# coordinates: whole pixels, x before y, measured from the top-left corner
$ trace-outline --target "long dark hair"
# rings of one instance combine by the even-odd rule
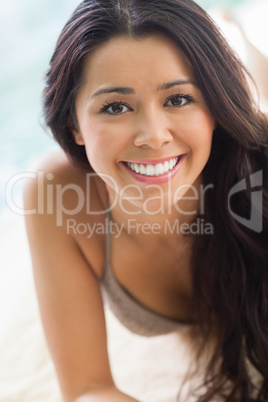
[[[203,173],[204,184],[213,184],[214,190],[206,192],[205,206],[205,219],[213,224],[214,236],[200,235],[195,237],[192,261],[193,303],[199,336],[202,335],[203,346],[213,340],[213,351],[208,363],[204,377],[205,391],[197,397],[199,402],[211,401],[217,395],[223,396],[226,401],[268,401],[268,219],[268,177],[267,172],[268,158],[267,154],[268,134],[267,122],[253,101],[248,88],[245,69],[207,14],[193,0],[85,0],[77,8],[60,35],[46,78],[46,87],[44,93],[44,112],[46,123],[51,129],[55,138],[73,161],[77,161],[90,169],[84,147],[76,144],[72,132],[77,126],[75,111],[75,98],[81,84],[81,74],[85,57],[89,52],[114,37],[122,36],[140,38],[156,33],[162,33],[173,39],[184,52],[191,64],[207,105],[217,121],[217,127],[214,132],[211,154]],[[260,374],[260,382],[255,386],[250,374],[249,364]],[[241,189],[230,199],[230,191],[240,184]],[[250,187],[255,186],[254,192],[250,191]]]

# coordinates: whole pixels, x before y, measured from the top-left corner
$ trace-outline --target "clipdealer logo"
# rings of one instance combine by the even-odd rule
[[[49,214],[53,214],[56,207],[56,220],[57,226],[62,226],[63,222],[63,216],[76,216],[85,206],[87,214],[93,214],[106,213],[114,208],[116,202],[119,202],[121,208],[124,213],[128,213],[123,204],[124,199],[128,199],[127,193],[130,187],[134,187],[137,192],[136,200],[144,201],[143,207],[145,212],[152,215],[163,212],[162,207],[151,213],[147,208],[147,205],[150,200],[145,199],[141,189],[139,186],[130,185],[120,190],[114,179],[110,175],[101,174],[101,177],[113,187],[117,196],[113,204],[107,209],[103,211],[92,211],[90,207],[90,187],[91,178],[97,174],[87,174],[87,181],[86,190],[74,183],[70,183],[66,185],[57,184],[53,184],[54,175],[51,173],[46,174],[41,171],[36,172],[21,172],[11,177],[6,186],[6,203],[10,210],[19,215]],[[232,187],[228,195],[228,209],[231,216],[242,225],[258,233],[263,230],[263,192],[261,188],[263,184],[263,172],[261,170],[250,175],[248,180],[244,179]],[[193,192],[187,196],[179,196],[185,185],[175,189],[174,198],[170,197],[173,192],[171,186],[167,192],[169,197],[168,202],[169,205],[174,204],[181,215],[189,215],[197,213],[197,211],[182,211],[176,201],[181,199],[188,200],[199,200],[199,209],[200,215],[204,215],[205,209],[205,193],[215,187],[211,184],[204,187],[201,185],[199,191],[193,186],[187,186]],[[38,188],[38,203],[35,209],[27,210],[20,206],[16,202],[16,195],[21,186],[22,182],[27,179],[33,180],[37,180]],[[249,189],[251,190],[251,197],[250,218],[246,219],[232,210],[231,201],[232,197],[239,192]],[[75,197],[77,203],[73,209],[67,209],[64,205],[64,197],[67,192],[71,192],[72,198]],[[152,197],[152,199],[158,198],[161,205],[161,200],[164,199],[163,189],[158,185],[159,197]],[[133,214],[133,210],[131,215],[138,215],[142,211],[138,210]],[[157,186],[148,186],[148,188],[153,187]]]
[[[263,193],[261,190],[251,191],[251,213],[249,219],[244,218],[235,213],[231,208],[231,197],[236,194],[247,189],[246,179],[243,179],[232,188],[229,193],[228,198],[228,208],[230,213],[237,222],[255,232],[260,233],[263,229],[263,213]],[[249,179],[250,189],[253,190],[263,185],[263,175],[261,170],[251,175]]]
[[[85,187],[81,187],[75,183],[69,183],[64,185],[55,183],[53,174],[40,171],[36,172],[21,172],[11,177],[6,186],[6,203],[10,210],[18,215],[55,214],[57,226],[62,226],[64,217],[77,215],[84,209],[87,215],[97,215],[108,212],[118,205],[121,210],[124,214],[133,216],[139,215],[143,212],[149,215],[166,214],[171,215],[173,204],[180,215],[193,215],[197,214],[196,204],[192,211],[181,209],[180,200],[189,201],[196,201],[199,205],[200,214],[204,216],[205,206],[204,200],[206,192],[214,186],[210,185],[205,186],[201,185],[198,189],[194,186],[184,184],[176,188],[172,188],[172,182],[168,181],[168,188],[164,189],[159,185],[150,184],[142,188],[138,185],[130,184],[120,188],[115,180],[112,176],[105,174],[88,173],[86,176],[86,183]],[[91,208],[91,181],[96,176],[101,178],[108,186],[112,188],[115,195],[114,199],[110,206],[104,210],[95,210]],[[37,203],[34,209],[26,209],[17,204],[16,196],[24,180],[32,180],[36,181],[37,195]],[[71,208],[65,206],[66,197],[70,198],[74,201]],[[151,202],[157,202],[157,206],[151,210],[150,205]],[[137,209],[129,208],[129,201],[132,206],[135,205]],[[143,192],[153,190],[149,196]],[[136,205],[137,202],[141,207]]]

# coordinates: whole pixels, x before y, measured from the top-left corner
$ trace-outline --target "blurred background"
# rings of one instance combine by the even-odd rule
[[[23,180],[17,181],[12,192],[10,191],[12,179],[22,172],[30,171],[33,163],[42,155],[57,147],[50,134],[42,125],[41,104],[41,95],[43,88],[43,79],[58,36],[64,24],[74,9],[81,2],[77,0],[23,0],[10,0],[6,2],[1,0],[0,15],[0,136],[1,140],[0,155],[0,298],[0,402],[18,401],[16,395],[30,386],[32,380],[36,380],[35,365],[27,374],[28,382],[23,379],[23,373],[14,371],[18,356],[16,348],[19,339],[23,338],[25,346],[35,331],[40,331],[39,326],[26,325],[32,313],[29,309],[33,308],[34,314],[38,317],[32,282],[31,267],[22,214],[22,198],[21,193]],[[220,6],[234,17],[243,28],[249,40],[263,53],[268,57],[267,30],[268,0],[197,0],[199,4],[207,10]],[[18,333],[18,322],[23,322],[30,332]],[[237,32],[235,30],[228,34],[235,42]],[[21,353],[20,357],[29,361],[30,357]],[[5,196],[5,189],[9,182],[7,200]],[[28,310],[23,309],[25,302]],[[40,402],[32,396],[34,402]],[[29,396],[24,400],[30,401]]]

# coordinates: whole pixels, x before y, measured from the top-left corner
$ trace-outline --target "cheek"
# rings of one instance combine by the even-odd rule
[[[215,122],[212,116],[202,113],[201,113],[193,119],[191,123],[191,138],[192,148],[205,153],[210,152],[213,133],[215,125]]]
[[[91,162],[94,169],[94,165],[101,166],[106,166],[112,163],[118,159],[120,152],[124,151],[129,143],[129,137],[126,128],[111,124],[112,125],[104,124],[91,124],[90,128],[88,125],[86,135],[84,135],[86,151],[90,164]]]

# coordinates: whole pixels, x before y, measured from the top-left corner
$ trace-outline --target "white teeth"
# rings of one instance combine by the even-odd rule
[[[164,173],[167,173],[169,171],[170,167],[169,168],[169,163],[167,160],[164,164]]]
[[[149,165],[146,166],[146,175],[151,176],[155,176],[155,170],[154,166],[149,164]]]
[[[146,170],[145,166],[141,164],[140,167],[140,174],[144,174],[145,175],[146,174]]]
[[[164,169],[162,164],[160,163],[156,165],[155,168],[155,174],[156,176],[161,175],[164,173]]]
[[[149,164],[148,165],[133,163],[129,163],[128,161],[127,165],[131,170],[137,173],[148,176],[160,176],[168,172],[174,168],[174,167],[178,162],[180,158],[178,157],[177,157],[163,163],[159,163],[155,165]]]
[[[140,169],[138,165],[139,164],[134,164],[134,168],[136,172],[136,173],[140,173]]]

